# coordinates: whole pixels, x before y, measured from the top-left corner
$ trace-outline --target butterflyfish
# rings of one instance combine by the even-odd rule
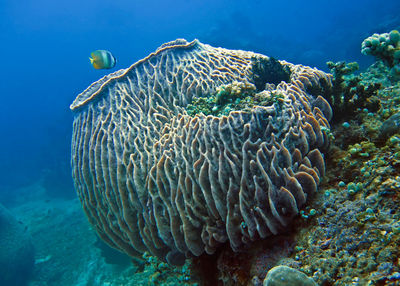
[[[114,56],[109,51],[105,50],[96,50],[91,53],[91,57],[89,57],[91,63],[95,69],[110,69],[116,66],[116,60]]]

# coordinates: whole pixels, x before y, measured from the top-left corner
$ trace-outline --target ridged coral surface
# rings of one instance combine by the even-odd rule
[[[255,77],[253,65],[258,59],[269,60],[266,56],[249,52],[216,48],[194,41],[177,40],[163,45],[154,53],[125,70],[120,70],[99,80],[78,96],[71,106],[74,114],[72,149],[73,180],[84,209],[91,223],[102,238],[112,246],[132,256],[137,256],[147,251],[173,264],[182,264],[186,256],[213,253],[221,243],[229,242],[234,251],[253,241],[278,233],[284,229],[306,201],[308,195],[315,192],[324,170],[323,152],[329,144],[327,132],[332,114],[328,103],[318,94],[323,88],[331,85],[331,78],[321,71],[281,61],[282,65],[290,68],[290,80],[268,88],[268,92],[281,94],[282,99],[268,106],[254,106],[248,111],[233,111],[227,116],[188,115],[185,109],[192,99],[214,93],[220,86],[236,82],[252,83]]]

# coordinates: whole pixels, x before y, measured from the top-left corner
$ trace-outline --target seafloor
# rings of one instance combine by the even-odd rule
[[[223,247],[214,256],[203,256],[194,260],[190,260],[181,268],[172,267],[144,254],[144,261],[131,261],[101,243],[87,221],[78,199],[65,199],[49,197],[40,181],[14,192],[17,198],[9,206],[16,216],[28,226],[36,249],[36,260],[30,286],[75,285],[261,285],[266,272],[276,265],[286,265],[304,272],[319,285],[400,285],[400,112],[400,81],[390,76],[387,67],[377,62],[365,72],[360,75],[358,84],[380,84],[374,93],[366,99],[363,106],[359,106],[346,116],[334,119],[331,130],[333,141],[326,157],[326,174],[317,193],[308,203],[287,233],[258,243],[244,253],[233,253],[229,247]]]

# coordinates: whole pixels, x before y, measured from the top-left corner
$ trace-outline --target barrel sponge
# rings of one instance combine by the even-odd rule
[[[34,249],[32,244],[30,235],[27,232],[25,228],[4,206],[0,205],[0,285],[18,286],[25,285],[33,269],[34,263]]]
[[[253,78],[264,78],[254,75],[254,65],[269,61],[269,57],[250,52],[211,47],[196,40],[189,42],[181,39],[163,45],[153,53],[129,67],[106,76],[93,84],[77,97],[71,106],[74,116],[71,160],[74,183],[85,212],[101,238],[114,247],[132,256],[137,256],[146,251],[172,264],[181,265],[188,256],[214,253],[219,245],[228,242],[235,251],[257,240],[283,231],[306,201],[307,196],[315,192],[325,168],[322,152],[330,145],[327,133],[332,112],[330,106],[321,96],[308,94],[308,90],[321,90],[321,86],[331,86],[331,76],[315,69],[279,61],[287,72],[287,80],[275,85],[266,83],[269,92],[281,95],[279,101],[267,106],[253,106],[248,110],[231,111],[228,116],[197,115],[189,116],[185,108],[193,99],[215,93],[219,87],[235,82],[253,84]]]

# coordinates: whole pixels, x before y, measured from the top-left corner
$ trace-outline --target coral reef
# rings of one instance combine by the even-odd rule
[[[87,216],[101,238],[114,247],[134,257],[146,252],[172,264],[182,265],[187,257],[214,253],[221,244],[228,242],[233,250],[237,251],[260,239],[286,230],[293,217],[297,215],[309,196],[315,192],[325,169],[322,153],[329,147],[329,123],[332,113],[329,103],[314,92],[331,86],[330,76],[318,70],[273,59],[250,52],[228,50],[204,45],[197,41],[178,40],[163,45],[154,53],[125,70],[116,71],[94,83],[76,98],[71,107],[74,113],[72,148],[72,163],[74,183]],[[255,84],[259,102],[247,104],[247,110],[233,111],[208,116],[195,112],[191,117],[186,109],[198,98],[215,95],[210,104],[226,108],[226,103],[246,101],[254,91]],[[271,78],[275,70],[281,70],[280,76]]]
[[[0,205],[0,285],[17,286],[26,285],[28,279],[33,269],[34,263],[34,248],[29,234],[25,226],[14,217],[4,206]]]
[[[346,149],[349,144],[353,145],[362,141],[372,141],[380,144],[385,144],[386,140],[398,130],[396,123],[397,113],[400,113],[400,97],[398,96],[400,89],[400,81],[394,82],[388,79],[389,70],[380,62],[375,63],[364,72],[359,75],[363,81],[374,83],[379,83],[380,87],[376,92],[368,101],[377,103],[372,109],[357,107],[354,108],[355,112],[353,117],[346,117],[340,120],[340,124],[336,124],[332,130],[334,130],[335,144],[342,149]]]
[[[362,74],[362,78],[383,84],[377,92],[376,98],[379,102],[379,110],[371,111],[367,109],[360,110],[350,121],[332,126],[332,132],[335,138],[328,155],[326,176],[321,187],[322,191],[317,193],[315,197],[306,208],[303,215],[294,221],[300,231],[294,237],[297,244],[290,260],[283,264],[300,269],[312,277],[320,285],[400,285],[399,251],[398,246],[400,242],[399,224],[400,220],[399,212],[400,162],[400,136],[396,128],[390,127],[391,132],[387,132],[386,121],[398,113],[400,83],[387,80],[388,70],[375,64]],[[310,216],[312,210],[317,210]],[[396,121],[396,116],[392,121]]]
[[[366,55],[373,55],[378,59],[383,61],[390,69],[391,75],[400,77],[400,34],[397,30],[392,30],[390,33],[374,34],[366,39],[362,43],[361,52]]]
[[[271,239],[272,244],[254,245],[243,253],[233,254],[224,249],[219,260],[219,269],[221,285],[259,285],[265,276],[265,272],[275,265],[285,265],[304,272],[321,286],[342,285],[400,285],[399,253],[400,235],[400,187],[400,131],[397,125],[400,106],[400,82],[391,78],[389,68],[381,62],[376,62],[359,76],[363,82],[373,84],[378,83],[380,87],[369,99],[376,102],[376,107],[369,109],[361,104],[354,106],[354,115],[336,121],[330,130],[333,140],[327,155],[326,175],[323,179],[319,191],[312,196],[306,206],[295,219],[292,228],[288,228],[286,237],[279,235],[274,238],[280,241],[281,247],[276,249],[279,244]]]
[[[400,148],[389,142],[397,140],[389,139],[388,146],[377,148],[373,143],[365,141],[355,145],[350,145],[347,151],[341,153],[337,152],[336,163],[332,162],[327,174],[328,179],[323,190],[310,207],[321,211],[313,216],[313,226],[302,228],[297,236],[298,243],[294,257],[295,261],[290,265],[295,265],[310,275],[321,285],[396,285],[400,280],[395,276],[399,269],[397,259],[400,253],[397,246],[400,242],[399,223],[399,199],[398,188],[399,184],[398,159],[395,155]]]
[[[342,61],[336,63],[330,62],[326,62],[333,75],[333,86],[331,91],[325,92],[323,94],[332,107],[334,116],[333,121],[345,120],[348,118],[353,117],[356,112],[357,114],[357,109],[367,108],[371,110],[377,110],[379,107],[377,100],[374,100],[374,96],[380,88],[382,84],[375,82],[371,82],[363,79],[362,75],[354,75],[354,72],[360,68],[356,62],[347,63]]]
[[[378,110],[380,101],[377,97],[378,91],[381,90],[382,85],[390,86],[390,83],[396,84],[400,76],[400,34],[396,29],[389,33],[375,34],[363,41],[361,51],[364,55],[372,55],[379,59],[377,63],[370,67],[369,71],[357,75],[353,74],[359,69],[357,62],[347,63],[343,61],[335,63],[331,62],[326,62],[333,75],[333,86],[331,90],[323,86],[323,90],[320,91],[330,104],[333,110],[334,117],[333,121],[342,121],[351,118],[364,109],[374,112]],[[382,62],[386,67],[382,66]]]

